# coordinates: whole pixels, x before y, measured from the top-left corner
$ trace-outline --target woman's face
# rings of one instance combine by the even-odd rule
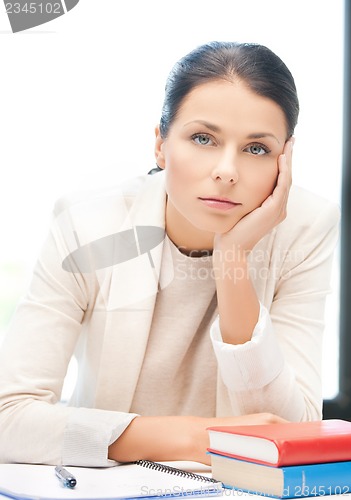
[[[227,232],[244,216],[258,207],[272,192],[276,183],[278,171],[278,157],[282,153],[287,136],[287,128],[283,111],[274,101],[260,96],[248,89],[243,82],[212,81],[195,88],[184,100],[166,138],[162,139],[156,128],[156,159],[159,166],[165,169],[167,197],[166,220],[167,233],[176,244],[191,249],[196,241],[196,249],[211,248],[214,234]]]

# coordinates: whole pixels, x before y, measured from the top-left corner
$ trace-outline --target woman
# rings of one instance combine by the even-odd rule
[[[206,462],[207,427],[211,425],[311,420],[321,418],[321,355],[324,303],[329,286],[332,255],[337,236],[339,210],[332,203],[291,185],[292,138],[300,109],[293,78],[283,62],[267,48],[259,45],[214,42],[195,49],[176,64],[169,76],[160,123],[156,130],[155,153],[159,173],[130,180],[120,186],[62,199],[56,204],[51,232],[40,256],[27,297],[18,308],[0,355],[0,460],[88,466],[104,466],[144,458],[156,460],[193,460]],[[67,367],[74,352],[79,360],[79,376],[70,405],[58,404]]]

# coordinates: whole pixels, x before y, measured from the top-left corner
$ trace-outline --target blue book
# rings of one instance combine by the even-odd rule
[[[212,477],[221,482],[224,487],[261,495],[280,498],[297,498],[351,493],[351,461],[312,464],[306,465],[275,467],[263,464],[241,460],[226,456],[211,453]]]

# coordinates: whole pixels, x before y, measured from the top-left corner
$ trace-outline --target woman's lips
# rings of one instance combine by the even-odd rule
[[[241,205],[241,203],[238,203],[230,200],[226,198],[206,197],[207,198],[200,197],[199,199],[207,206],[211,208],[222,210],[228,210],[232,209]]]

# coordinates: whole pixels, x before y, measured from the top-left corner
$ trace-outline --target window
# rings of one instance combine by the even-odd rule
[[[350,335],[351,325],[351,313],[350,309],[351,299],[351,288],[350,284],[351,268],[350,264],[351,240],[351,151],[349,138],[351,127],[351,101],[349,93],[351,82],[351,67],[350,60],[351,38],[351,12],[350,3],[345,0],[345,42],[344,51],[345,55],[344,76],[344,104],[343,108],[344,112],[343,143],[343,166],[341,204],[342,209],[341,236],[340,269],[342,269],[340,283],[340,346],[339,350],[340,354],[338,375],[339,379],[339,389],[337,395],[333,399],[325,401],[324,408],[324,412],[325,418],[337,417],[351,420],[351,367],[349,359],[349,354],[351,350],[351,339]]]

